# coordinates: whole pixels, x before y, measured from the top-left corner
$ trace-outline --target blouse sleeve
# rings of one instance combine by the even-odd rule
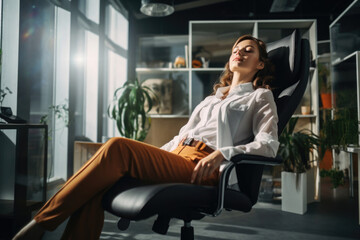
[[[271,91],[265,91],[257,96],[254,108],[252,122],[252,129],[254,136],[254,140],[248,144],[240,145],[232,147],[224,147],[219,149],[223,155],[225,159],[230,160],[234,156],[242,153],[265,156],[266,157],[275,157],[279,146],[278,137],[278,125],[277,127],[278,119],[276,105],[273,98]]]

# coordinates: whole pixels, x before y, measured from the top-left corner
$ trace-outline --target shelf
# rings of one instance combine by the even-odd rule
[[[186,72],[190,71],[199,72],[221,72],[225,69],[223,68],[136,68],[136,72],[139,73],[144,73],[163,72]]]
[[[307,115],[299,114],[296,114],[292,115],[292,118],[297,118],[295,117],[302,118],[316,118],[317,116],[313,114],[305,114]]]
[[[220,72],[224,71],[224,68],[191,68],[192,71],[197,72]]]
[[[355,57],[358,51],[356,51],[352,53],[341,59],[339,58],[335,59],[332,63],[332,66],[336,66],[344,62],[345,62],[353,57]]]
[[[136,72],[139,73],[145,73],[162,72],[186,72],[190,70],[189,68],[136,68]]]
[[[150,114],[152,115],[148,115],[152,118],[188,118],[191,116],[187,115],[176,115],[162,114],[164,115],[156,114]]]
[[[323,53],[325,54],[318,55],[318,57],[316,58],[321,59],[329,59],[331,57],[330,53]]]

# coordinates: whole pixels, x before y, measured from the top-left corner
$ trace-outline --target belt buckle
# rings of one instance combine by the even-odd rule
[[[194,139],[195,138],[188,138],[184,140],[182,145],[185,145],[190,146],[192,142]]]

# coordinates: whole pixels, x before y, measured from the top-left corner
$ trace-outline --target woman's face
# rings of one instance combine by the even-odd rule
[[[253,73],[254,74],[259,70],[263,69],[264,65],[264,63],[263,62],[259,60],[259,50],[255,42],[251,40],[244,40],[240,42],[233,48],[233,50],[229,60],[229,67],[231,72],[238,72],[242,73],[249,74]]]

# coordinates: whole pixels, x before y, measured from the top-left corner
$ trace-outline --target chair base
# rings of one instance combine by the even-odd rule
[[[184,221],[184,225],[181,229],[181,240],[194,240],[194,228],[191,226],[191,222],[188,222]]]

